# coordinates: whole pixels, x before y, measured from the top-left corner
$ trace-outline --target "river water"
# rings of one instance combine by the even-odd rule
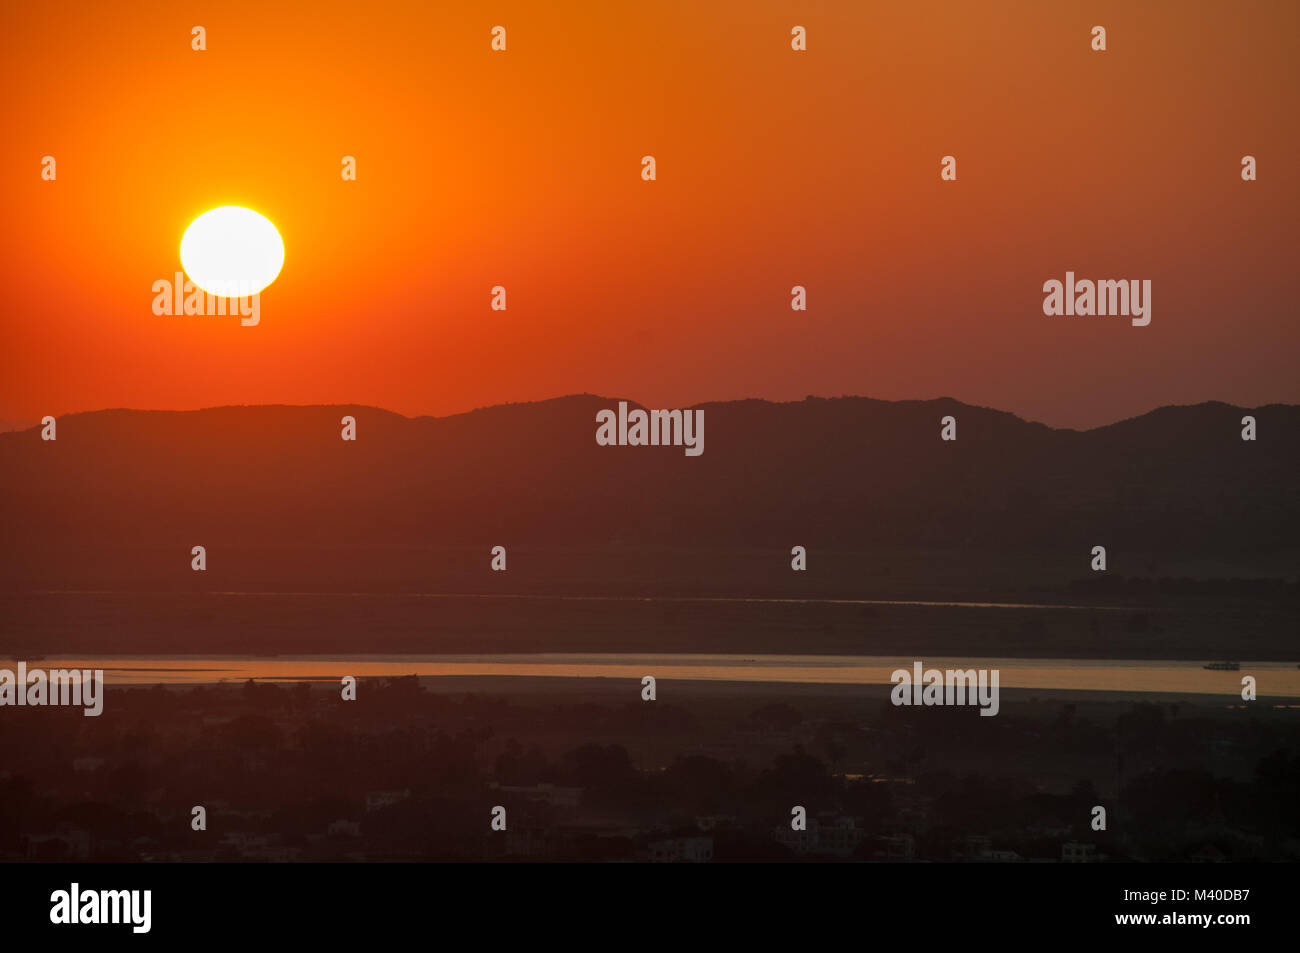
[[[26,660],[29,668],[77,668],[102,669],[109,684],[191,684],[264,680],[336,680],[348,674],[360,678],[417,675],[423,677],[490,676],[636,679],[652,674],[659,681],[672,680],[843,685],[888,685],[892,671],[913,668],[914,658],[866,656],[676,654],[537,654],[485,655],[393,655],[389,654],[258,656],[54,656]],[[1202,661],[1059,659],[955,658],[921,658],[924,668],[998,669],[1001,688],[1136,693],[1204,694],[1240,697],[1243,676],[1254,676],[1260,697],[1300,698],[1300,669],[1292,662],[1241,662],[1239,671],[1205,670]]]

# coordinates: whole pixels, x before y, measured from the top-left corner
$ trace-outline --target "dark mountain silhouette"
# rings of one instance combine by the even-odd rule
[[[0,619],[12,637],[45,647],[49,631],[84,642],[100,631],[207,632],[223,646],[246,649],[238,630],[273,652],[317,644],[306,636],[334,625],[374,631],[364,646],[388,645],[382,631],[429,631],[433,602],[403,604],[401,611],[314,606],[319,616],[267,627],[269,609],[194,602],[189,596],[224,592],[715,596],[1053,602],[1168,607],[1248,605],[1248,616],[1199,616],[1205,654],[1229,657],[1248,635],[1262,645],[1294,642],[1300,508],[1294,486],[1300,460],[1300,407],[1278,404],[1248,411],[1221,403],[1169,408],[1086,432],[1056,429],[949,399],[895,402],[846,397],[779,404],[756,400],[705,405],[704,454],[688,458],[681,447],[601,447],[595,441],[597,412],[618,400],[582,395],[438,418],[410,418],[363,406],[254,406],[183,412],[111,410],[62,417],[55,441],[42,441],[39,428],[0,435]],[[708,617],[688,606],[637,619],[645,629],[639,646],[693,646],[722,628],[747,633],[745,647],[788,645],[776,622],[786,608]],[[1189,621],[1146,614],[1071,635],[1095,650],[1098,632],[1112,631],[1121,655],[1144,655],[1128,639],[1175,656],[1186,650]],[[537,647],[609,645],[626,626],[620,615],[574,602],[552,623],[557,640]],[[485,632],[535,628],[541,610],[523,602],[512,612],[469,606],[460,615],[474,647],[503,646]],[[804,650],[841,646],[843,618],[817,619],[795,607],[786,621]],[[1036,647],[1049,629],[1029,618],[1002,633]],[[1242,442],[1240,419],[1247,411],[1258,419],[1258,440]],[[508,572],[488,570],[493,545],[508,547]],[[809,571],[791,572],[790,549],[807,546]],[[1090,572],[1092,546],[1107,547],[1108,572]],[[194,545],[207,547],[208,571],[190,570]],[[939,439],[944,415],[957,417],[957,441]],[[342,416],[357,418],[357,441],[340,439]],[[136,601],[90,595],[86,591],[138,592]],[[984,631],[982,618],[960,630],[972,638]],[[81,602],[41,594],[77,590]],[[911,617],[897,622],[899,633],[917,630]]]
[[[332,546],[478,543],[486,539],[551,546],[617,543],[679,548],[813,545],[841,548],[976,546],[999,550],[1084,540],[1162,552],[1200,552],[1209,560],[1294,552],[1300,521],[1295,479],[1300,458],[1300,407],[1276,405],[1249,411],[1219,403],[1166,408],[1091,431],[1054,430],[1005,413],[946,400],[891,402],[849,397],[779,404],[753,400],[705,405],[705,453],[692,459],[678,447],[598,447],[594,414],[618,401],[586,395],[497,407],[445,418],[411,418],[360,406],[228,407],[189,412],[111,410],[70,415],[58,421],[58,440],[44,443],[37,428],[0,435],[0,498],[10,546],[39,542],[169,544],[174,538],[273,543],[293,541]],[[1259,418],[1259,440],[1242,442],[1240,419],[1247,411]],[[940,418],[951,413],[958,421],[958,440],[940,441]],[[340,417],[358,418],[358,441],[340,440]]]

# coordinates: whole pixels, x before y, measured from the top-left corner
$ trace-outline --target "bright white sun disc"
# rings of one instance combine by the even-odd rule
[[[250,209],[238,206],[222,206],[208,211],[197,217],[186,229],[180,245],[181,264],[192,282],[209,294],[228,297],[257,294],[276,278],[284,262],[284,246],[278,231],[267,218]]]

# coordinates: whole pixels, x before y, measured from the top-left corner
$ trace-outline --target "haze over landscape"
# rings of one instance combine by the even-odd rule
[[[410,418],[367,407],[231,407],[192,412],[105,411],[60,419],[57,441],[41,441],[38,429],[0,435],[0,504],[6,535],[4,576],[10,641],[44,651],[165,651],[183,627],[185,651],[817,651],[882,655],[918,649],[1046,656],[1291,658],[1297,617],[1298,511],[1292,487],[1300,460],[1300,407],[1254,407],[1261,438],[1240,440],[1242,409],[1220,404],[1170,407],[1088,432],[1057,430],[954,401],[888,402],[860,398],[705,405],[705,453],[687,458],[678,447],[600,447],[594,442],[596,412],[617,400],[579,395],[440,418]],[[996,623],[973,608],[853,607],[834,600],[960,602],[1137,607],[1122,617],[1027,608],[1000,610]],[[596,596],[714,599],[825,599],[813,605],[712,602],[645,606],[567,598]],[[490,572],[490,549],[508,548],[508,572]],[[1090,572],[1092,546],[1107,547],[1108,572]],[[790,572],[790,550],[807,547],[809,571]],[[357,441],[340,440],[342,416],[357,418]],[[958,440],[940,440],[940,419],[957,418]],[[207,571],[191,571],[191,546],[207,549]],[[265,593],[252,602],[222,593]]]

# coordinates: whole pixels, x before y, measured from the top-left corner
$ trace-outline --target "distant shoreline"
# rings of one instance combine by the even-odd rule
[[[913,658],[883,656],[664,654],[648,653],[531,653],[428,655],[350,653],[291,656],[52,656],[39,661],[46,668],[102,669],[108,685],[174,685],[312,682],[336,683],[346,675],[362,681],[416,677],[424,684],[466,685],[477,680],[503,679],[516,685],[532,682],[607,683],[629,692],[647,675],[678,692],[683,685],[707,683],[706,693],[727,692],[733,687],[807,686],[822,692],[838,690],[857,696],[887,696],[893,671],[912,668]],[[1300,670],[1293,663],[1244,661],[1239,671],[1208,670],[1198,662],[1163,660],[1075,660],[928,656],[923,664],[939,669],[990,669],[999,673],[1002,691],[1027,695],[1076,693],[1124,696],[1185,696],[1239,703],[1243,676],[1255,677],[1261,698],[1300,700]]]

